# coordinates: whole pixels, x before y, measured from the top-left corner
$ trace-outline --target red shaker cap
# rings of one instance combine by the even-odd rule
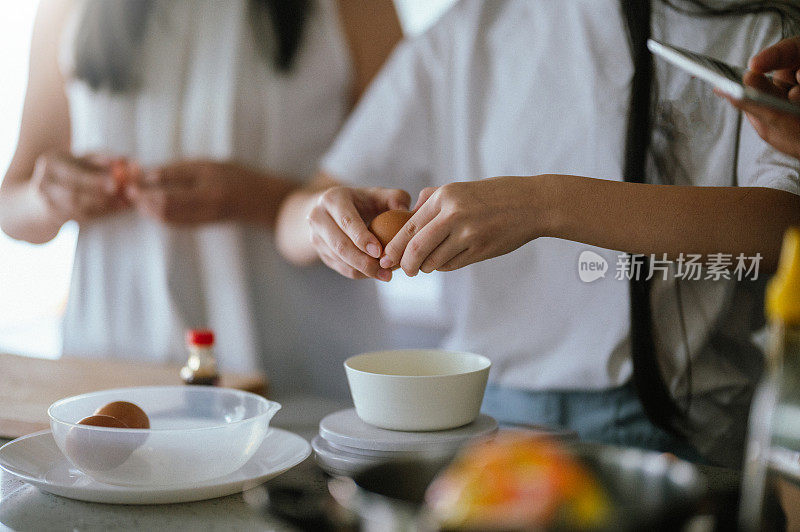
[[[214,344],[214,335],[213,331],[206,329],[195,329],[193,330],[188,330],[186,334],[186,341],[188,344],[202,346],[210,346]]]

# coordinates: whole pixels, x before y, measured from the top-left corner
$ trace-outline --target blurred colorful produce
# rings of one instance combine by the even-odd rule
[[[608,524],[611,514],[611,502],[597,478],[560,443],[524,432],[506,431],[491,439],[473,444],[464,449],[452,464],[441,473],[428,488],[426,502],[443,528],[459,528],[487,530],[525,530],[543,528],[576,530],[600,528]]]

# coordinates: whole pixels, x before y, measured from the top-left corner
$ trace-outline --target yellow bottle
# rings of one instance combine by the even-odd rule
[[[780,322],[784,324],[800,328],[800,228],[790,228],[785,234],[778,271],[768,285],[766,293],[766,310],[767,316],[771,323]]]
[[[769,341],[764,376],[755,395],[750,415],[750,432],[744,471],[740,523],[742,530],[760,530],[763,525],[764,497],[771,478],[778,476],[800,482],[800,228],[790,228],[785,235],[778,271],[768,284],[765,303],[769,329]]]

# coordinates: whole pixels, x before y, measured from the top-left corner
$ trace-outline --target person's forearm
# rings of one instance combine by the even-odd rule
[[[56,219],[48,209],[41,198],[31,188],[30,183],[26,182],[18,185],[4,187],[0,195],[0,229],[12,238],[36,244],[41,244],[52,240],[58,233],[66,219]]]
[[[310,240],[310,230],[307,218],[318,193],[312,189],[304,188],[287,195],[278,212],[275,231],[277,247],[284,258],[294,264],[299,266],[312,264],[318,260],[318,256]]]
[[[666,253],[674,259],[681,254],[742,253],[746,256],[762,255],[762,268],[769,270],[777,265],[782,235],[788,226],[800,224],[800,196],[774,189],[751,187],[700,187],[636,184],[573,176],[546,175],[533,178],[539,180],[536,187],[547,218],[545,235],[627,252],[650,255]]]
[[[270,228],[275,227],[280,206],[287,197],[300,186],[298,182],[285,178],[273,175],[266,177],[248,168],[236,167],[235,171],[247,174],[242,181],[247,184],[239,191],[239,198],[235,207],[236,214],[241,220]]]
[[[310,213],[319,200],[321,193],[340,184],[337,180],[324,172],[319,172],[308,184],[286,196],[278,210],[275,231],[277,247],[285,259],[296,265],[301,266],[313,264],[319,260],[319,256],[311,240],[311,231],[308,219]]]

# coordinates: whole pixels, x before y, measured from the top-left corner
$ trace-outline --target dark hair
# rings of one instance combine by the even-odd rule
[[[632,276],[630,284],[631,338],[633,373],[632,380],[645,413],[653,424],[685,440],[693,428],[689,413],[692,398],[691,359],[683,314],[680,284],[676,284],[676,297],[687,356],[687,392],[683,407],[679,406],[672,396],[661,372],[656,353],[649,282]],[[646,41],[650,34],[651,0],[620,0],[627,28],[635,70],[630,98],[630,105],[626,136],[624,178],[629,181],[646,182],[646,155],[650,145],[652,129],[651,110],[656,92],[652,57],[647,50]],[[784,36],[797,32],[800,25],[800,5],[799,1],[767,0],[740,2],[701,0],[659,0],[664,4],[682,13],[703,17],[737,16],[750,14],[773,13],[780,16]],[[646,265],[646,257],[642,262]]]
[[[138,81],[137,55],[156,0],[88,0],[76,32],[74,44],[74,76],[86,82],[95,90],[105,88],[115,92],[121,92],[135,87]],[[248,16],[253,36],[266,61],[271,61],[280,72],[290,72],[301,43],[305,24],[312,6],[311,0],[248,0]]]

